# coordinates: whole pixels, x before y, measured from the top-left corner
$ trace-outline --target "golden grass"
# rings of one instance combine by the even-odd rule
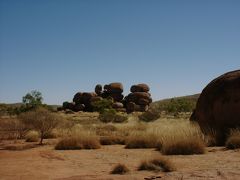
[[[141,162],[140,167],[139,165],[138,170],[142,170],[155,171],[159,171],[168,172],[175,171],[176,169],[174,165],[170,160],[165,157],[161,156],[157,157],[156,157],[149,160],[145,160]]]
[[[170,142],[164,142],[161,150],[162,154],[169,155],[183,155],[200,154],[204,154],[205,152],[205,145],[203,141],[201,139],[191,138],[187,137],[189,138],[177,139],[170,140]]]
[[[98,136],[97,137],[94,133],[87,131],[77,131],[73,132],[68,136],[63,138],[56,144],[55,149],[58,150],[69,150],[86,149],[98,149],[101,147]]]
[[[199,154],[204,153],[205,146],[204,141],[204,137],[201,132],[198,126],[192,125],[189,120],[180,118],[176,119],[168,118],[161,118],[153,122],[149,122],[147,123],[139,121],[136,115],[130,115],[129,118],[128,123],[117,124],[113,123],[108,124],[104,124],[100,122],[96,124],[78,124],[71,128],[63,131],[61,136],[66,137],[61,140],[56,148],[61,145],[67,149],[80,149],[84,148],[81,142],[85,141],[90,142],[92,141],[99,142],[103,145],[124,144],[126,148],[156,148],[164,154]],[[80,132],[89,133],[94,134],[94,140],[86,140],[90,137],[88,137],[81,135],[81,137],[71,134],[77,134]]]
[[[32,131],[34,130],[30,131],[26,134],[25,138],[26,142],[37,142],[39,139],[39,133],[36,131]]]
[[[123,164],[117,164],[113,169],[111,172],[111,174],[125,174],[129,172],[129,169]]]
[[[226,147],[229,149],[235,149],[240,148],[240,129],[234,129],[230,131],[230,134],[226,142]]]
[[[125,139],[124,137],[116,136],[102,136],[101,138],[100,136],[100,141],[101,145],[112,145],[119,144],[124,145],[125,143]]]
[[[178,119],[162,119],[155,122],[149,123],[145,125],[146,129],[140,131],[138,130],[134,130],[127,136],[126,141],[126,148],[156,148],[164,154],[200,154],[204,153],[205,145],[203,140],[203,136],[198,126],[191,124],[188,120]]]
[[[126,144],[125,148],[133,149],[134,148],[156,148],[158,145],[160,140],[158,134],[157,134],[153,132],[140,132],[136,131],[138,132],[132,132],[126,140]]]
[[[189,124],[188,126],[180,126],[177,128],[173,128],[167,133],[163,136],[161,141],[162,145],[160,149],[162,153],[162,154],[169,155],[186,155],[197,154],[201,154],[205,153],[205,145],[204,141],[203,136],[198,126]]]

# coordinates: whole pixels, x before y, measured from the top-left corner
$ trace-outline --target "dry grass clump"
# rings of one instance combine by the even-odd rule
[[[137,148],[156,148],[160,142],[159,141],[160,139],[157,133],[151,132],[146,131],[144,132],[133,132],[126,140],[126,144],[125,148],[130,148],[128,149]]]
[[[69,150],[86,149],[99,149],[101,146],[99,140],[99,138],[94,134],[90,132],[85,131],[82,131],[78,132],[73,132],[70,136],[62,138],[56,145],[55,148],[57,150]]]
[[[161,152],[166,155],[183,155],[200,154],[204,154],[205,150],[205,145],[201,139],[189,138],[185,138],[181,140],[174,140],[170,142],[166,143],[163,144]],[[177,142],[174,142],[175,141]]]
[[[163,137],[161,150],[162,154],[169,155],[186,155],[197,154],[201,154],[205,153],[205,144],[203,140],[203,136],[198,127],[194,126],[188,126],[184,127],[180,127],[183,129],[173,129],[170,131]]]
[[[36,131],[32,131],[34,130],[30,131],[26,134],[25,138],[26,142],[37,142],[39,139],[39,133]]]
[[[125,174],[129,172],[129,169],[123,164],[117,164],[113,169],[111,172],[111,174]]]
[[[206,145],[206,146],[211,147],[216,146],[217,144],[217,132],[213,129],[207,129],[206,131],[205,129],[204,137],[204,141]]]
[[[101,145],[112,145],[119,144],[123,145],[125,144],[125,140],[124,137],[118,136],[102,136],[101,138],[100,136],[100,141]]]
[[[144,170],[153,171],[157,171],[170,172],[176,170],[176,169],[173,163],[168,159],[162,156],[160,156],[155,158],[154,158],[150,160],[146,160],[141,162],[140,167],[139,165],[138,170]]]
[[[226,142],[226,147],[229,149],[235,149],[240,148],[240,129],[234,129],[230,131],[230,134]]]
[[[117,129],[117,130],[116,134],[117,133],[120,135],[124,136],[128,136],[135,132],[141,132],[139,133],[146,131],[148,129],[148,125],[145,123],[133,122],[132,124],[131,122],[127,124],[120,124],[116,125]]]
[[[95,127],[96,134],[102,136],[106,136],[111,135],[118,130],[117,129],[113,124],[103,124],[105,125],[100,125]]]

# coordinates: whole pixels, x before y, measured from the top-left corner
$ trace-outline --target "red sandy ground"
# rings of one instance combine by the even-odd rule
[[[34,148],[20,151],[6,150],[3,148],[11,142],[5,141],[0,143],[0,180],[28,180],[41,179],[46,180],[50,179],[65,180],[87,180],[98,179],[107,180],[116,179],[120,180],[161,179],[195,179],[219,179],[240,180],[240,150],[227,150],[223,147],[215,147],[207,148],[206,154],[202,155],[192,155],[184,156],[180,155],[176,156],[167,156],[175,165],[177,169],[175,172],[166,173],[160,172],[136,171],[141,161],[150,157],[161,154],[153,149],[124,149],[124,146],[120,145],[104,146],[100,149],[94,150],[71,150],[65,151],[55,150],[53,145],[38,146]],[[115,165],[119,163],[123,163],[131,170],[127,175],[113,175],[109,173]]]

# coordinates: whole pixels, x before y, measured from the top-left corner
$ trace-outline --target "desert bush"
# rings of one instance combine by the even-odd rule
[[[0,131],[2,132],[0,138],[1,139],[20,139],[24,138],[24,137],[29,130],[29,129],[20,119],[14,118],[6,118],[4,119],[0,119]]]
[[[144,112],[140,115],[138,116],[140,120],[147,122],[153,121],[159,119],[160,117],[160,113],[155,109],[149,109],[148,111]]]
[[[226,142],[226,147],[229,149],[235,149],[240,148],[240,129],[232,129],[230,132],[229,136]]]
[[[47,139],[52,139],[57,138],[57,136],[56,131],[52,131],[55,129],[52,130],[47,133],[43,135],[45,136],[42,138]]]
[[[39,133],[36,131],[30,131],[26,134],[25,138],[26,142],[37,142],[39,139]]]
[[[113,135],[115,136],[104,136],[100,137],[100,141],[101,145],[112,145],[119,144],[124,145],[125,143],[125,139],[124,137]]]
[[[125,174],[129,172],[129,169],[123,164],[117,164],[113,169],[111,172],[111,174]]]
[[[36,110],[27,112],[20,115],[19,117],[23,122],[24,124],[34,130],[38,131],[40,135],[40,144],[42,144],[44,137],[45,136],[51,132],[59,123],[60,122],[60,118],[55,114],[50,112],[47,110],[43,108],[37,108]]]
[[[100,113],[99,118],[101,122],[108,123],[113,121],[116,115],[116,110],[112,109],[105,109],[101,112],[103,113]]]
[[[90,132],[85,131],[82,131],[78,132],[74,132],[68,136],[63,138],[59,141],[55,147],[56,150],[69,150],[86,149],[96,149],[100,148],[100,144],[99,139],[96,135]]]
[[[116,110],[112,109],[105,109],[101,112],[103,113],[100,113],[99,117],[100,121],[101,121],[105,123],[113,122],[115,123],[119,123],[126,122],[128,118],[127,115],[125,115],[121,113],[116,112]]]
[[[140,167],[139,165],[138,170],[144,170],[153,171],[157,171],[170,172],[176,170],[175,166],[174,165],[170,160],[165,157],[161,156],[154,158],[150,160],[146,160],[141,162]]]
[[[113,101],[110,99],[105,98],[103,99],[98,101],[92,102],[93,110],[98,112],[101,113],[105,113],[103,112],[107,109],[112,109],[112,107]]]

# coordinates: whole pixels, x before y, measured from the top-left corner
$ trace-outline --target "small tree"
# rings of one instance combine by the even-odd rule
[[[41,92],[37,91],[38,90],[34,90],[29,93],[27,93],[24,97],[23,95],[22,101],[27,107],[31,108],[35,108],[42,104],[43,98]]]
[[[39,132],[40,136],[40,143],[38,144],[42,144],[43,140],[46,135],[52,131],[52,129],[56,127],[60,121],[58,116],[54,114],[43,108],[38,108],[33,111],[31,111],[24,113],[20,115],[20,118],[23,122],[25,124],[30,127],[30,128]]]

